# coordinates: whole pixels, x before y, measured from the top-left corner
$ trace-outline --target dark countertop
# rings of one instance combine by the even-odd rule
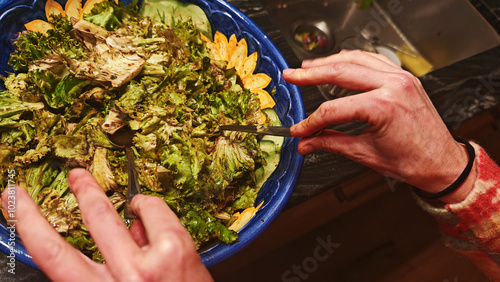
[[[433,72],[421,78],[423,85],[439,112],[450,129],[456,128],[464,121],[498,104],[500,100],[500,46],[493,49],[442,69]],[[343,157],[323,152],[316,152],[305,157],[304,165],[293,193],[286,208],[291,207],[356,176],[368,169]],[[232,4],[245,13],[258,25],[262,28],[281,51],[291,67],[299,67],[301,64],[278,30],[274,26],[259,0],[228,0]],[[15,276],[6,272],[6,255],[2,254],[0,258],[0,281],[47,281],[42,273],[17,262]],[[300,87],[307,115],[311,113],[325,100],[316,87]],[[337,129],[347,133],[358,133],[363,129],[363,125],[357,124],[348,124],[335,127]],[[500,13],[499,5],[494,6],[497,1],[477,0],[484,4],[481,8],[487,7],[487,11]]]

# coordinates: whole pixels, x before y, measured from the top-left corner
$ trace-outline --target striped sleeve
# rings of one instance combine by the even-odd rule
[[[473,190],[463,202],[454,204],[447,204],[437,201],[425,201],[417,197],[417,200],[424,209],[435,217],[445,236],[446,244],[459,253],[467,257],[481,269],[484,274],[495,281],[500,281],[500,168],[488,155],[485,150],[476,144],[472,144],[476,152],[476,160],[477,178],[474,184]]]

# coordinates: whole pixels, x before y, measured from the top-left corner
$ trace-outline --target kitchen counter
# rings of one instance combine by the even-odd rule
[[[421,78],[423,85],[439,112],[450,129],[456,128],[466,120],[498,104],[500,100],[500,46],[493,49],[447,67],[433,72]],[[304,165],[293,193],[286,208],[290,208],[340,184],[359,175],[369,169],[343,157],[323,152],[316,152],[305,157]],[[276,29],[259,0],[230,0],[229,2],[245,13],[261,27],[281,51],[291,67],[300,67],[300,62],[282,36],[280,31]],[[12,275],[7,273],[3,274],[6,269],[6,256],[2,254],[0,258],[0,281],[45,281],[43,274],[18,262],[16,266],[16,274]],[[325,100],[315,86],[300,87],[307,115],[311,114]],[[362,131],[365,126],[361,124],[352,123],[338,126],[334,128],[347,133],[355,134]],[[498,7],[492,7],[496,1],[483,1],[491,6],[484,5],[491,11],[498,11]]]

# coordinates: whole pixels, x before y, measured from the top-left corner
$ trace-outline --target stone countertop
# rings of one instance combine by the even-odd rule
[[[421,78],[421,82],[447,125],[452,129],[456,128],[464,121],[498,104],[500,100],[500,46],[465,60],[433,72]],[[369,169],[343,157],[328,153],[318,152],[306,156],[303,167],[294,191],[287,205],[287,209],[356,176]],[[300,67],[300,62],[270,19],[261,2],[257,0],[229,0],[229,2],[249,16],[254,22],[262,28],[282,53],[291,67]],[[17,262],[15,275],[5,273],[7,260],[6,255],[0,256],[0,281],[49,281],[42,273]],[[315,86],[300,87],[307,115],[311,114],[325,100]],[[362,131],[365,126],[353,123],[334,127],[341,131],[354,134]],[[485,3],[481,8],[490,7],[492,1],[484,0],[477,0]],[[498,11],[498,7],[489,11]]]
[[[496,0],[469,0],[474,6],[484,17],[490,24],[498,30],[500,30],[500,2]]]

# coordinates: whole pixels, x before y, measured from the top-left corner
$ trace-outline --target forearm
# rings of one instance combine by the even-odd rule
[[[472,189],[465,199],[459,203],[447,204],[437,201],[431,202],[418,199],[422,207],[436,218],[445,234],[447,245],[467,257],[472,261],[490,278],[496,280],[500,279],[500,202],[498,194],[500,190],[500,169],[496,163],[490,158],[484,150],[477,145],[473,144],[476,152],[475,167],[475,179],[472,180]]]

